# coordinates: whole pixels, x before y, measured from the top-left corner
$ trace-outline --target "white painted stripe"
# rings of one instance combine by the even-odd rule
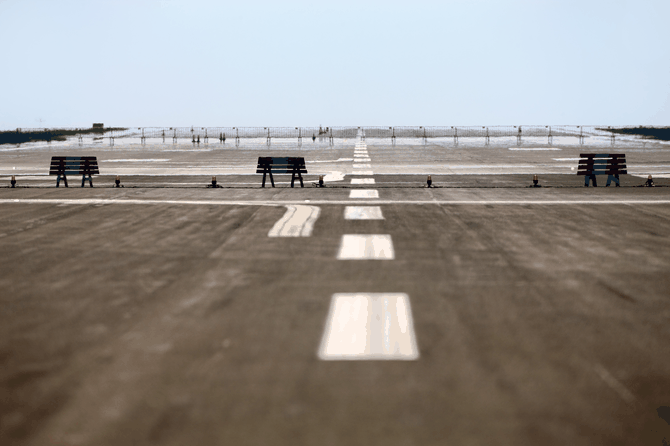
[[[363,260],[367,259],[386,260],[393,260],[395,256],[391,236],[387,234],[346,234],[342,236],[340,248],[337,258],[339,260]]]
[[[287,210],[283,217],[279,220],[275,224],[268,234],[269,237],[307,237],[311,236],[314,224],[320,213],[320,208],[316,206],[298,205],[287,205]]]
[[[351,184],[375,184],[375,179],[373,178],[359,178],[361,179],[356,178],[352,178],[351,180]]]
[[[371,170],[367,170],[365,171],[354,171],[348,175],[373,175],[373,171]]]
[[[355,163],[359,163],[357,162],[363,163],[367,163],[371,162],[371,158],[367,157],[365,158],[357,158],[352,161]]]
[[[598,200],[585,200],[581,199],[569,200],[535,200],[531,199],[525,200],[378,200],[310,200],[311,205],[347,205],[351,204],[392,205],[423,205],[427,204],[442,205],[666,205],[670,204],[670,199],[608,199]],[[131,205],[159,205],[166,204],[170,205],[221,206],[284,206],[294,204],[303,204],[305,200],[218,200],[170,200],[128,199],[0,199],[0,204],[55,204],[78,205],[112,204]]]
[[[379,196],[378,191],[376,190],[358,189],[354,190],[351,190],[350,193],[349,198],[378,198]]]
[[[338,293],[333,295],[318,355],[321,360],[417,360],[419,356],[409,298],[405,293]]]
[[[371,164],[355,164],[354,163],[353,168],[367,168],[367,169],[371,168]]]
[[[515,147],[513,148],[509,148],[509,150],[516,151],[559,151],[562,149],[558,148],[519,148]]]
[[[378,206],[345,206],[344,217],[347,220],[383,220],[384,218],[382,214],[381,208]]]
[[[366,158],[370,156],[366,153],[362,153],[360,154],[354,154],[354,160],[358,158]]]

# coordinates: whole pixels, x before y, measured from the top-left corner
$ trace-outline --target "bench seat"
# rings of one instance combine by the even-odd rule
[[[56,187],[59,187],[60,180],[63,179],[65,187],[68,187],[67,179],[67,175],[82,175],[82,183],[81,187],[84,187],[87,175],[90,187],[93,187],[92,182],[92,175],[99,174],[99,170],[98,166],[97,157],[93,156],[76,157],[66,156],[52,156],[49,175],[58,175],[57,180]]]
[[[294,187],[294,183],[296,178],[300,180],[301,187],[304,187],[302,175],[307,173],[305,162],[303,157],[258,157],[257,173],[263,173],[262,187],[265,187],[266,177],[268,173],[273,187],[275,187],[273,176],[273,174],[292,174],[291,187]]]

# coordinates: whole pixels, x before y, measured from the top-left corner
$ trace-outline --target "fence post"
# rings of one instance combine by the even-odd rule
[[[140,129],[142,130],[141,143],[143,146],[145,143],[145,139],[144,128]]]
[[[521,139],[522,131],[521,126],[518,127],[517,138],[517,144],[519,144],[521,143]]]
[[[583,127],[582,126],[578,126],[579,129],[580,127],[579,141],[580,145],[583,145],[584,141],[583,131]]]
[[[176,127],[173,131],[173,144],[176,144],[177,142]]]
[[[208,144],[208,139],[207,128],[203,129],[205,130],[204,143],[207,144]]]
[[[236,131],[236,146],[239,146],[240,139],[239,138],[239,128],[234,128]]]
[[[553,141],[553,138],[551,130],[551,126],[548,126],[548,144],[551,145]]]
[[[163,128],[162,133],[162,142],[165,143],[165,132]]]
[[[485,145],[489,145],[490,140],[489,136],[489,132],[488,127],[485,127],[486,131],[486,137],[485,135],[486,141]]]
[[[611,145],[614,146],[615,144],[615,133],[613,132],[611,132]],[[608,130],[609,129],[612,127],[608,126]]]
[[[458,138],[457,127],[453,127],[452,125],[452,128],[454,128],[454,141],[455,145],[458,145]]]

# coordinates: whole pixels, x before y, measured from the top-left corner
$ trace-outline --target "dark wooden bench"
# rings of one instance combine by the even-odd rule
[[[304,159],[303,157],[258,157],[257,173],[263,173],[262,187],[265,187],[266,177],[268,173],[273,187],[275,187],[273,176],[273,174],[292,174],[291,185],[293,189],[295,180],[297,177],[299,179],[301,187],[304,187],[302,174],[307,172]]]
[[[620,187],[619,178],[619,174],[627,174],[625,154],[580,154],[580,158],[579,162],[577,175],[585,175],[585,186],[588,187],[591,180],[594,187],[597,187],[596,175],[608,175],[606,186],[610,186],[611,182],[615,182],[616,187]]]
[[[97,159],[96,157],[76,157],[54,156],[51,160],[49,175],[58,175],[57,180],[56,187],[59,187],[60,180],[63,179],[65,187],[68,187],[67,179],[67,175],[82,175],[82,183],[81,187],[84,187],[87,175],[90,187],[93,187],[91,175],[99,174]]]

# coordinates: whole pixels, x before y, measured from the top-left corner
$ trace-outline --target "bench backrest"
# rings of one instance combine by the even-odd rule
[[[303,173],[307,173],[304,157],[258,157],[257,173],[264,173],[266,168],[274,174],[290,174],[294,172],[294,168],[298,172]]]
[[[627,174],[625,154],[580,154],[580,158],[579,162],[577,175],[610,175]]]
[[[93,156],[83,157],[76,157],[52,156],[49,174],[52,175],[73,175],[84,174],[88,175],[99,174],[97,158]]]

